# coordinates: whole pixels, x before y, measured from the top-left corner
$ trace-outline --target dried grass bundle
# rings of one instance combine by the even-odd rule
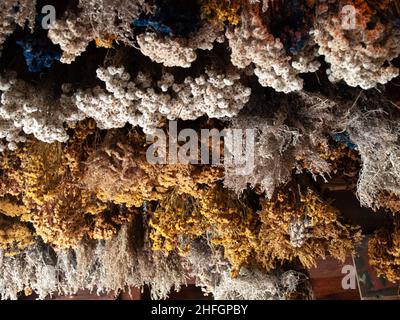
[[[306,275],[292,270],[288,271],[278,270],[267,272],[254,268],[242,268],[238,276],[233,278],[230,271],[230,264],[224,259],[224,255],[222,247],[210,245],[205,239],[190,242],[191,249],[185,257],[190,270],[190,274],[196,279],[196,285],[201,287],[206,294],[211,293],[215,299],[230,300],[275,300],[298,299],[312,299],[312,293],[310,284]]]
[[[57,251],[39,241],[18,255],[6,258],[1,250],[0,263],[0,298],[5,299],[16,299],[19,292],[24,290],[36,292],[40,300],[55,294],[66,295],[76,294],[80,289],[87,289],[98,294],[103,293],[116,293],[129,287],[142,287],[147,284],[151,289],[152,299],[165,299],[172,288],[179,290],[180,286],[185,283],[185,274],[178,258],[174,255],[167,257],[163,255],[155,254],[149,249],[145,239],[140,238],[143,231],[140,223],[123,225],[115,237],[109,240],[89,241],[83,241],[73,249]]]

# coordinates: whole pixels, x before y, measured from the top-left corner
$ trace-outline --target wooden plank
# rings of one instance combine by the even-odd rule
[[[65,296],[56,295],[48,299],[49,300],[115,300],[116,298],[116,294],[114,293],[97,295],[96,293],[91,292],[88,290],[79,290],[77,294]]]
[[[118,299],[119,300],[141,300],[142,298],[142,294],[140,289],[138,288],[134,288],[134,287],[125,290],[119,294]]]
[[[345,265],[349,265],[354,266],[353,261],[351,256],[349,256],[344,263],[339,262],[331,257],[328,257],[324,260],[317,260],[317,267],[309,270],[309,274],[315,297],[318,300],[360,300],[359,290],[356,283],[356,289],[344,289],[342,286],[342,279],[347,275],[342,273],[342,270]]]

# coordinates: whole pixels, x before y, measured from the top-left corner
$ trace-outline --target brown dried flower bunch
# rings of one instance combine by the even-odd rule
[[[400,197],[387,191],[383,191],[378,197],[378,202],[381,208],[389,209],[392,213],[400,213]]]
[[[94,191],[99,199],[105,202],[110,201],[116,204],[123,204],[129,207],[141,207],[145,201],[161,200],[165,198],[165,194],[171,192],[195,196],[204,185],[212,186],[222,175],[220,169],[208,166],[204,166],[180,164],[152,164],[146,160],[146,143],[144,136],[133,130],[125,137],[121,131],[109,130],[104,141],[88,159],[85,163],[85,173],[83,177],[83,182],[88,190]]]

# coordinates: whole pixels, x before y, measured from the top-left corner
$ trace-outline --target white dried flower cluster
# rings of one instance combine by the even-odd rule
[[[92,28],[90,24],[80,19],[74,15],[70,14],[63,18],[58,20],[53,24],[51,26],[48,32],[49,39],[55,44],[59,44],[63,52],[60,62],[69,64],[71,63],[86,50],[86,48],[90,41],[94,39]]]
[[[88,89],[84,91],[78,90],[74,95],[76,106],[80,110],[88,117],[92,117],[96,122],[100,129],[120,128],[129,123],[134,126],[138,125],[144,128],[146,132],[151,131],[158,126],[162,124],[162,118],[157,112],[162,104],[168,101],[160,101],[163,97],[158,95],[151,86],[151,77],[140,72],[132,82],[131,77],[123,68],[109,67],[106,69],[100,67],[97,71],[98,78],[105,82],[106,90],[98,86],[92,89]],[[165,95],[164,99],[169,99]]]
[[[277,0],[250,0],[249,2],[250,4],[261,3],[262,5],[262,12],[266,12],[270,6],[271,5],[273,5],[273,2]]]
[[[237,115],[250,99],[251,89],[240,83],[240,75],[234,72],[225,74],[218,73],[214,70],[206,70],[205,74],[195,78],[189,77],[185,78],[184,82],[180,84],[174,84],[171,86],[172,92],[172,100],[159,111],[170,120],[178,119],[189,120],[194,120],[206,114],[210,118],[218,118],[233,117]],[[164,89],[169,85],[167,84]]]
[[[77,111],[70,98],[52,99],[49,92],[38,89],[22,80],[16,78],[15,74],[10,73],[3,77],[0,77],[0,92],[1,96],[0,105],[0,121],[1,125],[0,134],[0,138],[5,138],[8,148],[13,150],[17,148],[17,143],[26,141],[23,134],[32,134],[38,139],[45,142],[52,142],[56,141],[65,142],[69,138],[64,128],[64,122],[75,122],[83,119],[81,114]],[[4,150],[5,146],[3,143],[0,148]]]
[[[153,61],[160,63],[167,67],[173,67],[177,66],[186,68],[190,67],[192,62],[196,60],[197,56],[194,48],[187,47],[181,44],[180,39],[175,39],[168,37],[162,37],[153,32],[146,32],[137,36],[137,40],[141,53],[148,57]]]
[[[196,78],[187,77],[183,83],[175,84],[172,74],[164,74],[163,78],[158,82],[159,89],[152,86],[151,77],[140,73],[133,79],[123,68],[109,67],[105,69],[100,67],[97,71],[98,78],[105,82],[106,90],[98,87],[84,91],[79,90],[75,95],[75,101],[77,108],[83,112],[86,116],[95,119],[100,129],[106,129],[122,127],[127,123],[144,128],[145,133],[152,133],[156,127],[160,126],[166,118],[171,120],[176,119],[192,120],[205,115],[214,118],[231,117],[236,115],[244,107],[250,96],[251,90],[240,83],[240,77],[236,74],[218,74],[214,71],[207,70],[205,74]]]
[[[302,246],[307,240],[308,239],[312,237],[312,227],[313,225],[311,220],[307,217],[303,218],[297,217],[293,217],[292,221],[289,224],[288,229],[288,233],[290,237],[290,242],[292,246],[298,248]]]
[[[247,22],[232,30],[227,30],[226,35],[229,41],[229,45],[231,49],[231,60],[234,65],[239,68],[245,68],[253,63],[255,66],[254,72],[262,86],[271,87],[277,91],[286,93],[294,91],[301,90],[303,86],[303,80],[298,77],[299,71],[292,67],[291,62],[291,57],[287,56],[282,42],[271,34],[263,24],[260,17],[258,17],[256,13],[243,11],[242,16],[242,20]]]
[[[320,68],[321,64],[317,59],[318,55],[318,49],[313,40],[313,38],[310,38],[304,48],[300,51],[297,55],[293,56],[292,67],[296,69],[299,73],[303,73],[316,72]]]
[[[325,56],[325,60],[331,65],[328,71],[330,81],[335,82],[343,80],[349,85],[354,87],[359,86],[363,89],[368,89],[372,88],[378,84],[385,84],[394,78],[399,75],[399,69],[390,64],[390,61],[400,55],[400,30],[389,21],[381,22],[377,14],[373,18],[378,20],[374,21],[369,13],[365,13],[363,8],[355,7],[356,13],[354,28],[346,30],[342,26],[343,17],[334,10],[329,7],[324,1],[318,7],[317,27],[314,33],[316,42],[319,46],[319,54]]]
[[[143,55],[148,56],[151,60],[162,64],[166,67],[180,67],[189,68],[192,62],[197,59],[196,49],[208,50],[212,50],[214,41],[223,42],[223,37],[221,28],[217,25],[205,24],[196,32],[191,34],[186,38],[175,38],[166,36],[164,37],[152,32],[147,32],[137,36],[137,40],[139,48]]]
[[[111,36],[132,45],[132,22],[142,12],[151,12],[152,7],[142,0],[118,0],[114,1],[108,0],[97,1],[91,0],[79,0],[80,12],[78,16],[70,13],[61,19],[56,21],[49,29],[48,36],[54,44],[59,44],[63,52],[60,62],[70,64],[85,51],[89,43],[97,38],[101,40]]]
[[[26,22],[32,31],[35,22],[36,12],[36,0],[2,0],[0,3],[0,56],[2,49],[2,45],[6,39],[14,30],[17,25],[23,28]]]

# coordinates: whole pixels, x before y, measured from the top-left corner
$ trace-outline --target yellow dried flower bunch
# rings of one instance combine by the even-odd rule
[[[5,255],[14,255],[19,253],[28,246],[33,243],[33,234],[27,225],[18,221],[18,220],[8,218],[0,214],[0,248],[4,251]]]
[[[229,1],[223,0],[204,0],[201,7],[203,15],[211,22],[216,22],[222,24],[228,23],[232,25],[238,25],[240,22],[240,16],[241,0],[233,0]]]
[[[258,227],[256,214],[239,200],[219,186],[202,190],[196,196],[171,194],[161,201],[155,211],[150,222],[151,231],[150,236],[153,242],[153,250],[159,250],[172,251],[176,249],[183,255],[189,250],[185,240],[198,238],[202,236],[209,239],[213,245],[219,245],[224,248],[225,256],[231,264],[233,276],[237,275],[241,266],[254,264],[254,250]]]
[[[378,274],[383,276],[391,282],[400,282],[400,222],[398,219],[394,224],[392,232],[385,229],[381,229],[368,241],[368,249],[369,261],[372,266],[374,266]]]
[[[1,198],[0,201],[0,213],[1,213],[9,217],[18,217],[24,214],[27,210],[27,208],[23,205],[14,202],[6,198]]]
[[[95,38],[95,43],[97,47],[105,48],[108,49],[113,48],[113,41],[117,39],[117,37],[113,35],[105,34],[104,36],[100,36]]]
[[[259,247],[257,251],[257,261],[267,269],[272,269],[285,262],[300,262],[306,269],[316,265],[316,258],[325,258],[327,253],[339,260],[344,261],[346,255],[354,251],[354,245],[361,240],[361,232],[358,227],[354,227],[340,222],[340,212],[328,202],[322,199],[315,191],[308,189],[301,191],[295,184],[289,185],[277,192],[274,198],[269,201],[265,200],[262,204],[262,209],[259,213],[262,224],[259,235]]]
[[[17,204],[3,203],[3,211],[9,215],[13,211],[23,210],[19,220],[32,223],[36,233],[46,242],[53,244],[58,248],[66,248],[74,246],[86,236],[93,239],[107,239],[116,234],[119,225],[134,218],[132,212],[124,209],[114,213],[115,209],[111,204],[103,202],[97,198],[95,193],[82,187],[83,163],[94,149],[94,139],[96,128],[93,121],[89,120],[78,124],[74,129],[74,133],[67,144],[55,143],[48,144],[34,139],[28,139],[22,151],[15,155],[14,161],[19,164],[19,168],[12,168],[12,172],[2,173],[8,175],[19,184],[19,193],[12,193],[24,205],[17,208]],[[118,219],[114,219],[113,215],[119,215]]]

